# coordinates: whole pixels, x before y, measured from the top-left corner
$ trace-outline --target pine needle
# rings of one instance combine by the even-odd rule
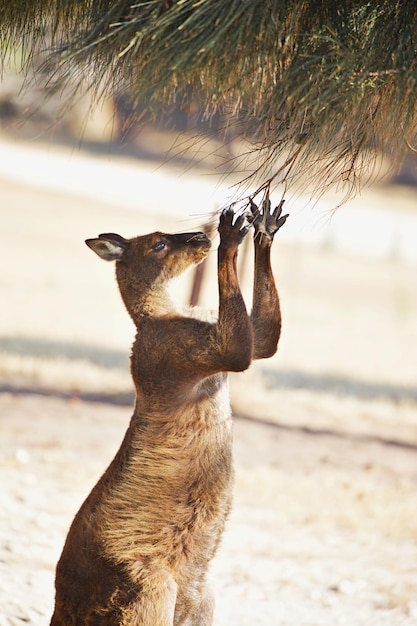
[[[224,124],[254,142],[254,150],[260,154],[262,164],[255,169],[262,178],[277,159],[283,161],[293,157],[291,181],[301,176],[314,177],[315,190],[322,191],[332,184],[342,184],[352,191],[365,172],[371,173],[379,152],[387,154],[394,165],[399,165],[407,147],[417,144],[417,28],[417,4],[406,0],[382,0],[378,3],[349,0],[175,0],[131,1],[127,0],[2,0],[0,4],[0,42],[3,61],[18,47],[23,51],[23,64],[26,68],[34,56],[43,52],[45,59],[42,69],[51,90],[79,82],[73,90],[79,91],[81,82],[98,98],[113,93],[126,93],[139,114],[145,110],[155,114],[163,108],[179,102],[185,107],[198,100],[207,119],[219,112],[224,118]],[[289,175],[277,166],[274,175],[284,177]]]

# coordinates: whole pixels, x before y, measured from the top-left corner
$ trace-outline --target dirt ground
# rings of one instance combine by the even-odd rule
[[[288,244],[276,245],[274,263],[280,289],[284,321],[282,341],[278,355],[231,379],[231,395],[235,416],[235,454],[237,475],[233,513],[209,576],[216,594],[216,626],[411,626],[417,624],[417,299],[416,266],[391,258],[378,261],[345,255],[332,248]],[[140,205],[137,212],[2,180],[0,184],[2,207],[0,286],[2,297],[0,324],[0,626],[47,625],[52,611],[54,568],[73,515],[116,451],[131,414],[132,391],[127,360],[134,331],[117,294],[111,265],[99,262],[82,243],[83,239],[109,230],[128,235],[161,228],[157,215],[149,216]],[[215,307],[215,254],[210,260],[203,303]],[[241,278],[246,296],[250,294],[250,260]],[[190,276],[175,288],[185,300],[190,286]],[[184,230],[174,214],[166,230]]]

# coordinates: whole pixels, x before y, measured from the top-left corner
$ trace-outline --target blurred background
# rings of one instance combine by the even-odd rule
[[[283,333],[278,353],[268,361],[255,363],[247,373],[231,376],[231,400],[236,419],[237,503],[213,573],[218,600],[217,624],[415,624],[417,620],[417,496],[417,186],[415,155],[410,156],[396,175],[384,176],[386,156],[381,155],[381,178],[335,211],[342,196],[332,192],[318,200],[288,191],[286,205],[290,218],[274,243],[273,262],[283,313]],[[34,80],[22,91],[22,79],[10,70],[0,84],[1,303],[0,328],[0,402],[2,494],[2,551],[0,555],[0,624],[46,624],[53,600],[53,570],[72,516],[117,448],[128,422],[133,400],[128,358],[135,331],[117,292],[113,267],[92,255],[83,240],[108,231],[128,237],[157,230],[176,232],[210,227],[214,244],[205,270],[198,300],[202,307],[217,308],[216,259],[218,211],[241,196],[242,172],[232,171],[235,158],[248,148],[231,135],[220,140],[215,125],[205,127],[195,112],[174,111],[156,125],[126,126],[126,105],[115,96],[93,110],[87,95],[68,111],[62,111],[62,100],[47,99]],[[252,247],[248,237],[240,253],[240,278],[248,307],[251,301]],[[175,296],[185,304],[189,303],[196,274],[189,272],[174,285]],[[282,189],[275,189],[271,201],[280,201]]]

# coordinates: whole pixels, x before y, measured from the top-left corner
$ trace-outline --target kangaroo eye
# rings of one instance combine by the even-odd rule
[[[166,247],[166,243],[162,241],[160,241],[153,245],[152,249],[156,252],[163,250]]]

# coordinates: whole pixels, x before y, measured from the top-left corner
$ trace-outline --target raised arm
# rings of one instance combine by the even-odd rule
[[[253,335],[252,327],[240,289],[237,273],[237,257],[238,247],[249,230],[244,226],[245,220],[244,216],[235,217],[232,209],[229,208],[221,214],[219,226],[220,242],[218,250],[218,278],[219,300],[219,313],[217,325],[217,333],[225,365],[224,369],[230,371],[241,371],[248,368],[252,358]]]
[[[239,286],[236,265],[238,248],[248,231],[245,217],[236,215],[229,208],[220,215],[219,229],[220,241],[218,249],[218,276],[219,306],[217,320],[213,322],[204,321],[193,316],[189,317],[181,315],[174,311],[159,315],[143,315],[138,321],[138,331],[132,355],[132,375],[135,381],[138,396],[142,387],[152,388],[155,396],[161,384],[161,403],[170,387],[170,393],[176,393],[184,387],[220,372],[241,371],[248,368],[252,359],[253,347],[253,338],[252,325]],[[169,262],[168,254],[165,263]]]
[[[286,221],[288,214],[282,215],[283,200],[271,214],[271,202],[267,197],[260,208],[252,202],[251,207],[252,216],[251,220],[255,230],[254,239],[254,271],[253,302],[251,316],[254,336],[253,353],[253,358],[258,359],[271,357],[276,352],[281,330],[281,316],[279,298],[274,279],[271,266],[271,247],[276,233]]]

